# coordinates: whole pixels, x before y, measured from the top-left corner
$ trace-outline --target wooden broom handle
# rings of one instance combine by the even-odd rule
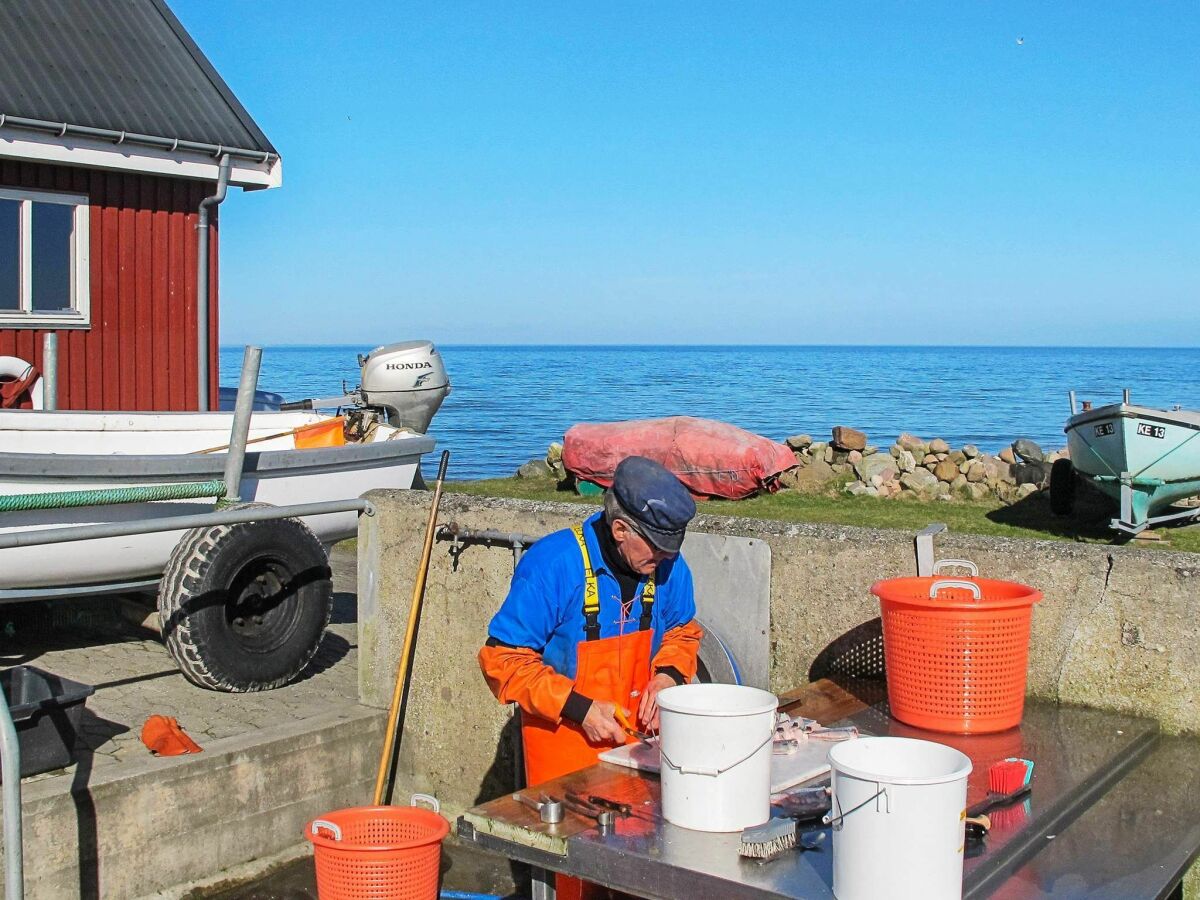
[[[384,745],[379,764],[374,794],[373,805],[382,805],[394,751],[399,715],[406,686],[415,636],[424,596],[443,484],[448,464],[449,450],[442,453],[434,489],[421,559],[416,577],[405,638],[399,662],[386,731]]]

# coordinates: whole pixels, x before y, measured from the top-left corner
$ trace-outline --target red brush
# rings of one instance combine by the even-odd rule
[[[1029,770],[1024,761],[1017,759],[1006,759],[992,765],[989,770],[989,792],[993,794],[1010,794],[1026,784]]]

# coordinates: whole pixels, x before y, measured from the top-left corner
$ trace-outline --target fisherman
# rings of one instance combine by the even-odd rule
[[[550,534],[529,547],[516,569],[507,597],[489,625],[487,642],[478,657],[488,685],[500,701],[520,706],[527,783],[535,784],[590,766],[601,752],[633,740],[616,717],[618,708],[643,731],[655,731],[659,724],[657,693],[669,686],[687,683],[694,677],[702,630],[696,625],[692,575],[679,553],[686,527],[697,511],[689,491],[667,469],[645,457],[625,458],[616,468],[612,487],[604,495],[604,509],[577,526]]]

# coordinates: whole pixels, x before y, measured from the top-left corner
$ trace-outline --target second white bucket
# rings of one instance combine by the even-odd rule
[[[777,697],[769,692],[746,686],[719,684],[691,684],[666,688],[657,695],[661,728],[661,796],[664,819],[678,826],[701,831],[730,832],[761,824],[770,817],[770,768]]]
[[[970,759],[956,749],[930,741],[888,737],[867,737],[836,744],[830,752],[833,798],[833,891],[838,900],[873,900],[882,896],[897,900],[948,900],[961,897],[964,854],[964,816],[967,782],[972,766]]]

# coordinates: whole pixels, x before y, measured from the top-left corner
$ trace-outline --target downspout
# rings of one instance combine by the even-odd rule
[[[209,208],[220,204],[226,197],[231,165],[231,156],[227,153],[222,155],[219,166],[219,174],[216,193],[203,199],[199,205],[198,232],[197,285],[197,336],[198,358],[198,409],[203,412],[209,410]]]

